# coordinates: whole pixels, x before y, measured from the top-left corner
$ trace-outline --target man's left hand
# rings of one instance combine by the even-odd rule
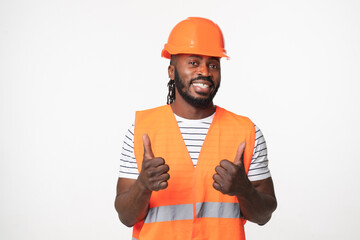
[[[249,194],[252,188],[252,185],[248,178],[244,167],[243,160],[243,154],[245,147],[245,142],[242,142],[238,147],[236,156],[234,162],[228,160],[224,160],[220,161],[220,165],[215,168],[216,173],[213,176],[214,184],[213,182],[213,187],[217,190],[224,194],[235,196],[233,195],[241,196]]]

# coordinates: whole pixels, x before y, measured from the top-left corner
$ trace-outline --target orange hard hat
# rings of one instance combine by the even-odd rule
[[[169,36],[168,41],[165,45],[160,56],[170,59],[171,55],[182,54],[193,54],[210,56],[217,57],[228,57],[224,48],[224,41],[222,33],[220,28],[215,23],[210,20],[205,18],[195,17],[189,17],[176,25],[171,32]]]

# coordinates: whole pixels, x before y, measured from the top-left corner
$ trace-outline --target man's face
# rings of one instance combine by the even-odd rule
[[[202,108],[208,107],[211,103],[220,85],[221,74],[220,73],[220,58],[197,55],[188,55],[182,54],[176,56],[174,66],[174,74],[175,86],[180,96],[176,95],[176,99],[182,97],[187,103],[195,107]]]

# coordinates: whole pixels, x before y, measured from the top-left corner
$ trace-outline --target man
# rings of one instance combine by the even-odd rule
[[[265,141],[260,131],[249,119],[227,111],[213,104],[213,99],[220,85],[220,57],[226,57],[221,29],[210,20],[202,18],[189,18],[175,25],[162,52],[163,57],[171,59],[168,71],[170,80],[169,85],[168,105],[156,108],[137,112],[134,125],[130,128],[124,140],[115,206],[121,221],[127,226],[133,226],[133,239],[209,239],[214,240],[245,239],[244,225],[247,220],[263,225],[269,220],[277,205],[271,177],[267,165],[267,153]]]

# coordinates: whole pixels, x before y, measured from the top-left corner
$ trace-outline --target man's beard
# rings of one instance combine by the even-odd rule
[[[220,86],[220,82],[219,85],[215,87],[214,91],[206,98],[197,98],[192,96],[182,89],[186,89],[186,87],[184,81],[180,78],[177,70],[175,66],[174,71],[174,76],[175,86],[179,93],[187,103],[197,108],[206,108],[211,105],[212,105],[212,101],[216,94]],[[211,77],[200,76],[198,77],[190,80],[188,88],[194,80],[205,80],[209,82],[214,86],[214,82],[212,81]],[[200,94],[201,96],[201,93],[197,93]]]

